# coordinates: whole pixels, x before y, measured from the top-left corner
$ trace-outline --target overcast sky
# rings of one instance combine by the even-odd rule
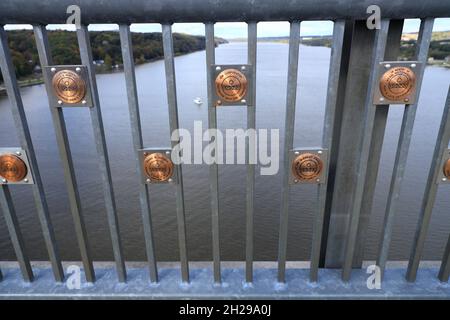
[[[230,38],[239,38],[246,37],[246,23],[217,23],[215,26],[215,35],[219,37]],[[285,36],[289,35],[289,22],[262,22],[258,24],[258,37],[264,37]],[[301,36],[322,35],[332,35],[332,21],[306,21],[301,24]],[[178,23],[173,25],[173,31],[176,32],[198,35],[204,35],[204,25],[200,23]],[[160,32],[162,27],[158,24],[132,24],[130,29],[134,32]],[[441,18],[435,20],[434,31],[445,31],[450,30],[450,18]],[[404,32],[417,32],[419,28],[420,19],[409,19],[405,21]],[[112,30],[118,30],[118,26],[114,24],[97,24],[89,26],[89,30],[97,31]],[[74,25],[49,25],[47,29],[58,29],[75,30]],[[5,29],[31,29],[31,25],[6,25]]]

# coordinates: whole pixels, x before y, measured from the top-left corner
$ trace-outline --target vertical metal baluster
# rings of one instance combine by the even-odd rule
[[[53,121],[57,143],[63,168],[70,206],[75,228],[78,243],[84,268],[85,275],[88,282],[95,282],[95,274],[89,249],[86,230],[82,213],[81,203],[78,191],[69,142],[62,108],[58,108],[50,104],[50,109]],[[37,49],[40,61],[42,67],[51,65],[53,64],[45,26],[37,25],[33,27],[36,40]],[[52,94],[51,83],[45,82],[47,95]]]
[[[450,235],[448,239],[448,240],[442,260],[442,262],[438,276],[439,280],[443,282],[448,282],[450,274]],[[450,89],[449,92],[447,100],[447,107],[449,107],[450,105]],[[450,122],[450,118],[446,121]]]
[[[33,176],[35,183],[32,187],[33,192],[38,215],[49,257],[51,262],[54,275],[56,281],[60,282],[64,280],[64,274],[51,221],[50,217],[43,184],[41,178],[28,125],[19,89],[7,43],[7,36],[3,27],[0,27],[1,43],[0,41],[1,60],[0,64],[4,74],[5,84],[8,91],[8,95],[11,102],[12,112],[20,143],[27,153],[28,158],[33,172]]]
[[[374,126],[372,134],[370,150],[370,155],[367,166],[366,182],[364,188],[364,193],[362,201],[361,213],[355,251],[353,267],[362,267],[365,246],[372,210],[375,190],[378,174],[386,127],[390,105],[378,105],[375,112]],[[391,20],[389,28],[384,58],[384,61],[395,61],[398,59],[404,20]]]
[[[164,52],[166,79],[168,105],[169,107],[169,113],[170,131],[172,135],[179,127],[178,110],[176,92],[176,82],[174,60],[174,54],[172,30],[172,26],[169,24],[162,25],[163,46]],[[177,211],[178,233],[180,253],[182,280],[184,282],[189,282],[189,267],[187,255],[187,244],[186,233],[185,216],[184,193],[183,185],[182,168],[181,164],[177,164],[176,167],[178,179],[178,183],[176,186],[176,203]],[[178,133],[176,139],[171,141],[173,148],[181,142]]]
[[[219,230],[219,204],[218,181],[218,167],[217,163],[214,163],[209,166],[211,200],[212,222],[213,261],[214,267],[214,282],[221,283],[220,245]],[[205,23],[206,56],[207,89],[208,93],[208,125],[209,129],[217,129],[217,114],[215,105],[213,99],[213,95],[212,76],[210,70],[211,65],[215,64],[215,50],[214,27],[214,23]],[[217,141],[214,139],[211,143],[214,150],[217,150]]]
[[[447,98],[443,116],[440,127],[433,156],[423,200],[420,212],[416,231],[406,274],[406,279],[411,282],[415,281],[425,241],[428,228],[430,221],[438,187],[437,179],[442,169],[441,164],[442,157],[446,149],[447,149],[450,138],[450,91]]]
[[[397,208],[403,178],[411,139],[417,106],[417,101],[415,104],[407,105],[405,107],[397,149],[388,197],[381,243],[377,263],[383,276],[388,257],[395,215]],[[423,68],[417,74],[417,98],[420,93],[421,85],[428,54],[428,50],[433,28],[433,19],[422,20],[416,50],[416,59],[423,63]]]
[[[327,150],[331,147],[333,135],[335,118],[335,112],[337,101],[341,63],[345,25],[345,21],[341,20],[334,23],[333,36],[333,41],[330,59],[330,63],[325,117],[324,124],[324,130],[322,140],[322,147]],[[318,184],[317,203],[317,214],[314,221],[312,239],[310,274],[310,281],[317,281],[320,258],[321,243],[325,211],[325,205],[327,194],[327,184]]]
[[[0,270],[0,281],[4,280],[3,279],[3,275],[1,269]]]
[[[278,259],[278,282],[285,282],[286,257],[287,251],[288,221],[289,199],[289,193],[290,189],[289,182],[290,166],[288,153],[293,148],[296,98],[297,90],[297,81],[299,52],[300,30],[300,21],[290,22],[289,56],[288,61],[289,71],[288,69],[286,108],[285,123],[285,131],[283,155],[283,164],[282,197],[280,217],[279,236]]]
[[[26,150],[31,167],[33,170],[33,175],[35,183],[32,187],[33,192],[38,215],[47,249],[54,273],[55,280],[61,282],[64,278],[64,274],[56,244],[54,233],[49,214],[47,202],[45,197],[45,193],[38,166],[24,110],[12,62],[11,57],[7,48],[7,38],[6,33],[2,27],[0,28],[1,38],[0,48],[2,53],[1,64],[5,74],[4,78],[9,98],[11,102],[12,112],[21,146]]]
[[[383,60],[384,56],[387,37],[389,26],[389,20],[382,19],[380,30],[376,30],[375,43],[375,47],[372,58],[371,69],[371,73],[369,81],[369,87],[366,98],[364,116],[364,134],[359,143],[361,144],[357,170],[357,177],[355,193],[352,205],[347,237],[346,242],[344,256],[344,261],[342,275],[342,280],[347,281],[350,279],[356,243],[361,208],[364,188],[366,178],[367,164],[370,153],[370,145],[374,122],[376,106],[372,104],[372,99],[373,93],[378,83],[378,71],[379,63]]]
[[[140,154],[138,150],[143,149],[143,142],[140,115],[136,82],[134,62],[132,46],[132,39],[129,25],[120,25],[120,33],[121,45],[128,102],[133,142],[133,146],[135,151],[136,171],[140,177],[144,175],[140,162]],[[150,278],[153,283],[158,281],[157,265],[155,255],[155,248],[151,215],[150,200],[148,190],[148,185],[141,182],[139,190],[140,196],[141,213],[142,215],[147,258],[149,265]]]
[[[254,239],[254,228],[253,224],[255,187],[255,164],[250,164],[250,160],[255,157],[250,157],[250,152],[255,153],[255,138],[251,141],[250,135],[247,141],[246,139],[246,152],[247,174],[246,197],[246,282],[252,283],[253,279]],[[248,22],[248,64],[252,65],[252,79],[253,79],[250,90],[251,90],[253,105],[247,105],[247,129],[256,129],[256,79],[257,57],[257,22]]]
[[[83,25],[77,30],[77,34],[82,64],[86,66],[92,95],[93,105],[90,109],[91,118],[95,139],[99,162],[99,167],[102,178],[105,203],[113,250],[118,276],[120,282],[126,282],[127,277],[125,263],[123,257],[119,224],[118,221],[113,184],[111,176],[108,153],[99,98],[98,93],[92,56],[92,51],[87,26]]]
[[[0,187],[0,205],[2,209],[6,223],[15,252],[23,277],[25,281],[30,282],[34,280],[34,277],[29,258],[25,248],[23,238],[13,204],[10,192],[8,186],[2,185]]]

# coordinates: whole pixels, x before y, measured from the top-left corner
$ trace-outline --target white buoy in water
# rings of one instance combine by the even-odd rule
[[[197,105],[201,105],[203,103],[201,98],[198,97],[193,100],[195,104],[196,103]]]

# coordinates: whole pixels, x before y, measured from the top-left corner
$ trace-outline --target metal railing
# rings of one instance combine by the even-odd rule
[[[103,186],[106,210],[119,282],[127,282],[127,270],[123,254],[111,173],[87,25],[98,23],[118,23],[137,172],[143,176],[139,150],[144,148],[142,134],[130,29],[130,23],[162,23],[162,31],[170,131],[179,128],[172,30],[171,24],[179,22],[202,22],[205,27],[209,128],[217,128],[217,118],[210,67],[215,64],[214,22],[244,22],[248,24],[248,64],[253,66],[252,77],[256,80],[257,21],[290,21],[288,84],[287,88],[284,151],[281,168],[283,180],[278,253],[278,275],[274,281],[286,282],[286,260],[289,212],[290,166],[288,151],[294,149],[294,135],[298,70],[301,22],[308,20],[330,20],[334,22],[323,135],[321,148],[331,154],[325,167],[328,182],[317,184],[316,211],[314,215],[309,280],[320,284],[319,270],[342,268],[343,282],[352,281],[352,269],[361,267],[363,247],[368,220],[361,212],[370,212],[389,107],[382,103],[373,103],[373,96],[379,85],[379,65],[384,61],[397,61],[404,18],[421,18],[414,62],[426,65],[434,18],[450,16],[450,5],[444,1],[404,1],[400,4],[385,0],[371,1],[382,9],[380,29],[370,30],[366,27],[367,2],[354,0],[318,3],[314,0],[281,1],[229,1],[197,0],[185,2],[176,0],[130,1],[125,5],[119,0],[104,1],[34,0],[3,0],[0,4],[0,25],[17,23],[33,25],[40,62],[43,68],[53,65],[46,29],[46,24],[63,23],[67,20],[66,7],[76,3],[82,10],[82,26],[76,30],[82,64],[86,66],[88,85],[92,98],[91,117]],[[64,281],[65,277],[50,218],[43,185],[38,167],[4,28],[0,26],[0,64],[21,147],[27,154],[34,182],[31,186],[55,281]],[[65,181],[85,275],[88,282],[96,282],[96,273],[91,256],[74,170],[63,108],[50,106],[51,114],[64,171]],[[442,163],[450,138],[450,96],[449,92],[435,150],[406,275],[407,281],[415,281],[442,169]],[[416,102],[405,105],[386,210],[377,263],[384,274],[386,267],[400,191],[409,149],[417,106]],[[12,201],[8,184],[1,184],[0,189],[0,203],[24,280],[32,282],[34,277]],[[210,180],[213,254],[213,283],[223,282],[219,236],[219,199],[218,164],[209,165]],[[255,165],[247,164],[246,189],[246,247],[245,282],[254,283],[253,223],[255,188]],[[182,165],[175,165],[178,182],[175,186],[181,278],[182,282],[190,283],[190,274],[187,247]],[[160,282],[155,251],[148,184],[140,183],[140,202],[150,282]],[[450,268],[450,238],[439,271],[439,281],[448,282]],[[257,106],[247,105],[247,128],[255,128]],[[416,72],[417,96],[420,91],[424,68]],[[46,78],[46,88],[51,105],[52,84]],[[256,98],[256,86],[254,80],[250,88],[253,102]],[[354,167],[353,172],[341,165],[349,161]],[[344,208],[344,218],[335,215]],[[344,116],[354,111],[353,119]],[[349,173],[352,179],[343,179]]]

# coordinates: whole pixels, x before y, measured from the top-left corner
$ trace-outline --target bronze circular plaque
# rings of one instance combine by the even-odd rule
[[[81,102],[85,96],[86,92],[86,84],[84,80],[75,72],[71,70],[61,70],[56,73],[53,77],[52,83],[55,93],[59,100],[65,103],[70,104],[75,104]]]
[[[447,179],[450,179],[450,159],[447,159],[446,163],[444,165],[444,174]]]
[[[236,69],[226,69],[218,74],[215,80],[216,93],[219,97],[225,101],[232,102],[239,101],[243,99],[247,91],[247,78],[243,73]]]
[[[5,154],[0,156],[0,176],[8,181],[14,182],[18,182],[23,180],[27,175],[28,170],[26,165],[24,161],[18,157],[12,154]]]
[[[323,163],[321,159],[318,155],[311,153],[305,153],[300,155],[295,158],[292,164],[292,172],[295,178],[299,180],[307,181],[317,179],[320,175],[322,171],[323,167]]]
[[[383,96],[387,99],[394,101],[402,101],[409,96],[415,87],[416,77],[414,72],[410,68],[406,67],[395,67],[390,69],[384,73],[380,80],[380,91]]]
[[[146,175],[150,180],[159,182],[163,182],[167,181],[172,177],[173,173],[174,165],[172,161],[162,153],[152,153],[145,156],[144,161],[144,170]]]

